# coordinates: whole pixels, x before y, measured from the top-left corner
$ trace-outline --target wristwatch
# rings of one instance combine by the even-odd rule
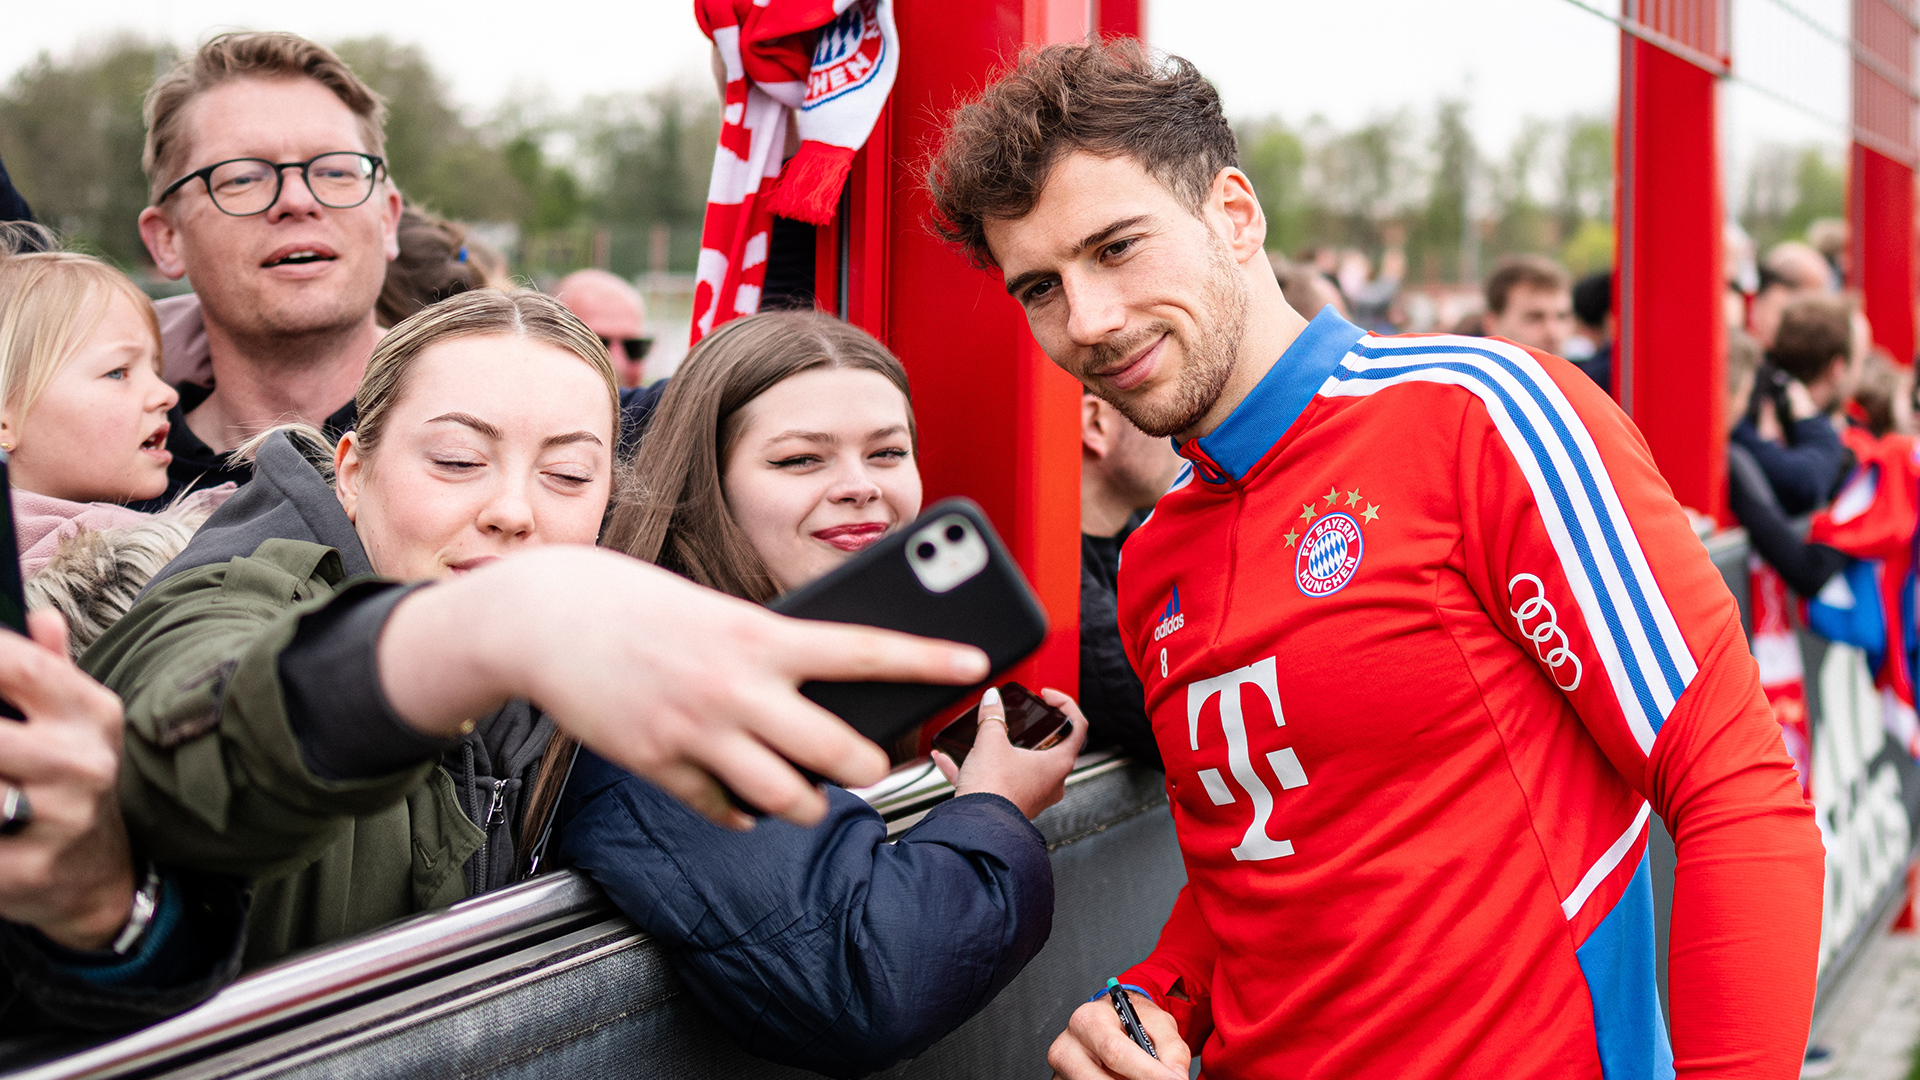
[[[130,953],[139,943],[150,925],[157,910],[161,880],[158,870],[150,860],[145,860],[146,873],[143,883],[134,895],[128,920],[110,947],[116,955],[124,956]]]

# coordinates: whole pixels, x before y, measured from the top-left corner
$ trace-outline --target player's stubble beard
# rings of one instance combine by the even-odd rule
[[[1192,338],[1184,338],[1173,324],[1163,320],[1092,346],[1089,369],[1109,370],[1165,333],[1184,346],[1185,363],[1180,371],[1170,400],[1160,402],[1114,393],[1103,384],[1089,384],[1094,393],[1110,403],[1145,434],[1161,439],[1191,429],[1214,408],[1232,373],[1240,344],[1244,337],[1250,300],[1247,284],[1224,242],[1209,232],[1208,270]]]

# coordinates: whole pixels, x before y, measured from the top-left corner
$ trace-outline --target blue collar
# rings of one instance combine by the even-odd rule
[[[1213,432],[1196,440],[1198,450],[1236,480],[1241,479],[1278,443],[1344,357],[1366,332],[1343,318],[1330,305],[1322,309],[1247,396]]]

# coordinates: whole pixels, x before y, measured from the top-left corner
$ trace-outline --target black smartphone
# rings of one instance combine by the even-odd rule
[[[0,625],[26,636],[25,614],[27,609],[20,567],[18,547],[10,494],[9,461],[5,451],[0,451],[0,550],[0,611]],[[0,698],[0,716],[23,721],[23,715],[10,703]]]
[[[1064,711],[1049,704],[1019,683],[1010,681],[999,687],[1004,708],[1009,742],[1017,748],[1043,751],[1057,744],[1070,732],[1071,721]],[[933,740],[933,748],[942,751],[958,765],[963,764],[974,743],[979,724],[979,706],[977,705],[941,729]]]
[[[772,601],[770,609],[792,617],[866,625],[974,645],[987,652],[992,668],[989,678],[1030,655],[1044,640],[1048,626],[1044,609],[979,507],[967,499],[949,499],[935,505],[910,525],[886,537],[824,577]],[[871,682],[855,683],[806,682],[801,693],[842,718],[868,738],[882,745],[982,687]]]

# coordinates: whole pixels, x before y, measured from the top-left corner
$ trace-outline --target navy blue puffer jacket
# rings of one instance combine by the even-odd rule
[[[1055,891],[1043,837],[1012,803],[996,795],[974,794],[944,802],[890,845],[881,817],[855,794],[830,787],[827,818],[808,830],[767,819],[745,834],[716,827],[661,791],[583,750],[557,810],[556,839],[560,859],[590,875],[634,922],[661,942],[672,965],[694,996],[750,1054],[840,1077],[861,1076],[922,1051],[984,1007],[1044,945],[1050,932]]]

